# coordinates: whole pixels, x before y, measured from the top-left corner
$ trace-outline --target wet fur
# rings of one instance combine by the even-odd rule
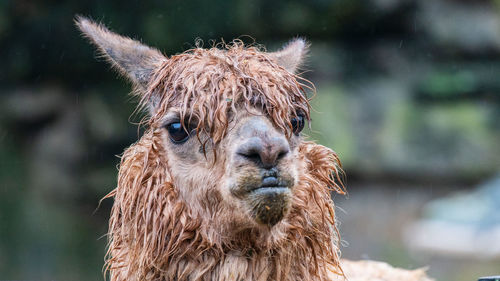
[[[293,134],[290,119],[302,114],[308,120],[310,108],[305,89],[315,86],[295,74],[307,52],[307,43],[299,38],[293,40],[280,51],[270,53],[256,47],[249,47],[237,41],[208,49],[196,48],[168,58],[155,49],[109,31],[104,26],[82,17],[76,17],[76,25],[98,48],[100,54],[133,83],[141,108],[148,108],[149,116],[143,123],[147,129],[141,139],[125,151],[121,161],[117,188],[106,196],[115,200],[110,219],[106,268],[112,281],[221,280],[346,280],[401,280],[430,281],[423,270],[408,271],[391,267],[387,264],[369,261],[354,262],[342,260],[346,275],[339,265],[338,234],[330,192],[344,193],[339,159],[331,149],[304,140]],[[248,192],[260,184],[264,171],[252,163],[233,161],[229,147],[238,148],[245,136],[237,132],[248,131],[242,124],[262,125],[281,136],[286,136],[291,153],[277,165],[279,181],[291,189],[275,200],[261,199],[266,193]],[[196,134],[183,145],[172,144],[164,127],[176,117],[188,131]]]
[[[230,225],[217,225],[216,217],[226,220],[230,210],[217,210],[218,199],[216,187],[199,196],[205,196],[209,208],[200,212],[191,209],[188,203],[181,200],[168,172],[170,163],[161,146],[161,132],[150,130],[139,141],[125,152],[120,167],[118,188],[109,195],[115,198],[110,224],[110,243],[107,264],[112,280],[329,280],[327,276],[336,268],[340,274],[339,261],[338,235],[335,225],[335,215],[329,191],[343,192],[332,175],[338,174],[338,158],[331,149],[309,142],[302,143],[299,148],[301,168],[299,182],[293,193],[293,204],[287,217],[271,229],[262,227],[234,228]]]
[[[111,194],[115,199],[110,225],[110,244],[107,265],[113,280],[327,280],[332,270],[341,272],[339,265],[338,233],[335,226],[335,217],[330,191],[344,192],[339,183],[340,164],[334,152],[322,146],[303,141],[294,144],[299,177],[292,194],[292,204],[285,218],[271,228],[243,220],[223,203],[218,180],[224,173],[224,157],[214,157],[208,171],[199,174],[210,174],[202,186],[177,186],[171,175],[171,163],[164,144],[163,117],[171,107],[180,108],[181,120],[196,120],[198,135],[207,136],[214,151],[221,151],[219,144],[227,134],[231,117],[236,116],[236,111],[258,108],[279,128],[292,135],[289,118],[299,110],[309,117],[309,104],[296,77],[282,69],[262,53],[237,44],[232,46],[224,60],[222,50],[216,49],[207,50],[197,49],[170,59],[172,63],[158,68],[144,98],[144,103],[158,95],[160,102],[155,114],[149,121],[150,128],[138,143],[127,150],[120,166],[118,188]],[[227,71],[227,67],[237,67],[237,59],[246,61],[246,69],[236,72],[247,80]],[[179,194],[188,187],[196,202],[188,202]],[[269,83],[281,83],[279,87],[260,86],[259,79]],[[263,78],[251,72],[252,67],[258,68]],[[249,175],[256,174],[250,166],[246,168]]]
[[[109,228],[109,244],[106,263],[112,281],[167,280],[330,280],[332,273],[342,275],[339,263],[338,235],[330,192],[344,192],[340,179],[340,160],[333,151],[294,135],[290,119],[300,114],[309,120],[310,108],[305,90],[314,86],[293,72],[300,65],[307,48],[303,40],[297,39],[279,52],[267,53],[256,47],[249,47],[237,41],[208,49],[196,48],[168,58],[157,51],[138,42],[112,33],[107,29],[84,18],[77,18],[77,25],[109,61],[134,83],[141,107],[148,108],[151,117],[145,120],[146,131],[139,141],[126,150],[120,164],[117,188],[106,197],[114,198]],[[230,188],[222,188],[222,179],[235,170],[228,166],[226,147],[244,118],[265,115],[264,121],[287,137],[293,155],[281,167],[283,180],[293,183],[290,196],[269,209],[274,211],[264,215],[266,207],[258,205],[266,200],[238,200],[236,196],[227,194]],[[185,145],[175,146],[170,142],[164,126],[173,110],[188,131],[195,132],[196,137],[190,138]],[[259,173],[256,166],[249,164],[238,168],[239,177],[250,184]],[[246,212],[257,212],[273,226],[256,222]],[[250,208],[238,208],[240,201],[250,204]]]

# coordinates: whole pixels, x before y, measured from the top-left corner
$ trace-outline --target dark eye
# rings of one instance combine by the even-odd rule
[[[305,123],[304,116],[300,115],[297,116],[291,119],[291,123],[294,134],[299,135],[299,134],[303,129],[305,125]]]
[[[168,131],[170,139],[173,143],[177,144],[181,144],[185,142],[189,139],[189,135],[188,131],[184,128],[180,122],[174,122],[167,125],[166,128]]]

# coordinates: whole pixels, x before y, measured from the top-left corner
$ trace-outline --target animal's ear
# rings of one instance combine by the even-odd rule
[[[308,45],[306,41],[302,38],[298,38],[291,41],[284,46],[280,51],[269,53],[270,56],[277,61],[278,64],[290,72],[294,74],[303,62],[308,50]]]
[[[112,32],[102,25],[80,16],[76,16],[75,22],[78,28],[83,32],[84,36],[90,39],[98,48],[101,54],[122,74],[128,78],[141,90],[145,90],[150,79],[154,69],[158,67],[161,63],[167,59],[160,51],[149,47],[127,37],[121,36]]]

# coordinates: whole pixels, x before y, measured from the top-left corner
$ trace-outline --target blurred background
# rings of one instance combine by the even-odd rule
[[[440,281],[471,281],[480,276],[500,273],[500,0],[460,1],[456,0],[412,1],[408,0],[212,1],[47,1],[7,0],[0,3],[0,280],[101,280],[106,241],[107,221],[112,201],[107,199],[98,207],[100,199],[115,187],[119,155],[141,135],[135,124],[142,116],[132,114],[136,103],[128,96],[130,85],[113,72],[75,28],[73,19],[76,14],[88,16],[107,25],[113,30],[140,40],[170,55],[189,49],[199,37],[209,46],[211,39],[229,41],[248,34],[273,51],[294,36],[303,36],[313,44],[304,75],[316,84],[312,130],[306,133],[313,139],[336,150],[344,164],[348,196],[335,196],[342,237],[342,250],[344,258],[381,260],[406,268],[429,266],[429,274]]]

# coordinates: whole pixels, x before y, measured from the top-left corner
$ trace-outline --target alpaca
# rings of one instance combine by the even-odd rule
[[[160,280],[341,280],[345,277],[340,260],[339,243],[331,192],[345,193],[341,178],[342,172],[338,156],[330,149],[303,139],[299,134],[310,119],[310,106],[305,90],[314,86],[295,73],[307,52],[307,43],[301,39],[294,39],[279,52],[265,52],[257,47],[248,47],[238,41],[207,49],[197,48],[169,57],[134,40],[113,33],[104,27],[80,16],[75,22],[85,36],[95,44],[101,53],[118,71],[132,82],[141,108],[147,110],[146,130],[141,138],[124,152],[119,169],[117,188],[106,196],[114,198],[109,225],[109,242],[106,265],[111,281]],[[349,262],[349,270],[358,263]],[[428,280],[417,277],[407,280]]]

